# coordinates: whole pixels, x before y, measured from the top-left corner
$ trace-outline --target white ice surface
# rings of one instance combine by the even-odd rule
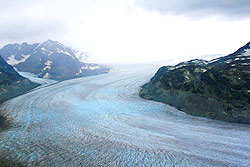
[[[37,75],[33,74],[34,73],[25,72],[21,72],[17,71],[20,75],[24,77],[29,79],[30,80],[35,83],[41,84],[43,86],[47,85],[46,86],[56,83],[57,81],[49,79],[38,78]]]
[[[20,161],[27,162],[29,166],[154,166],[158,166],[209,167],[219,166],[236,167],[246,167],[250,165],[250,126],[223,122],[188,115],[174,108],[164,104],[142,99],[137,95],[141,85],[148,81],[159,67],[137,65],[116,67],[115,71],[109,74],[80,78],[61,82],[48,87],[39,89],[13,99],[3,104],[0,109],[2,113],[12,119],[16,126],[0,134],[0,158],[7,155],[11,158]]]

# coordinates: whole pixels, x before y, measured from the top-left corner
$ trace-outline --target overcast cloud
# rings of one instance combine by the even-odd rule
[[[231,18],[235,18],[233,19],[240,18],[249,18],[250,16],[250,0],[135,0],[136,4],[143,7],[148,10],[152,11],[153,10],[160,12],[162,14],[184,15],[190,17],[197,18],[213,16],[218,16],[223,17],[228,19]]]
[[[67,31],[67,26],[62,23],[64,22],[60,22],[56,20],[40,20],[23,18],[15,21],[9,20],[11,21],[6,21],[1,23],[3,24],[0,26],[0,39],[7,42],[12,43],[20,42],[25,41],[28,39],[29,41],[34,42],[42,40],[47,40],[48,36],[52,38],[57,38],[57,34],[66,34],[68,30]]]
[[[223,1],[209,0],[112,0],[44,0],[40,1],[32,0],[12,0],[10,1],[0,0],[0,47],[4,46],[5,44],[27,42],[31,43],[44,41],[48,39],[56,40],[64,44],[80,50],[88,52],[100,59],[106,61],[149,61],[174,59],[184,57],[188,58],[201,55],[216,54],[229,54],[250,40],[249,30],[250,28],[250,0],[227,0]]]

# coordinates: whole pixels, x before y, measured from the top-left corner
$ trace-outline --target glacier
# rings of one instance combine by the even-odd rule
[[[0,109],[1,113],[13,122],[13,126],[0,134],[0,158],[12,159],[30,166],[151,166],[178,167],[176,166],[205,167],[214,166],[243,167],[250,166],[250,126],[246,125],[229,123],[188,115],[168,105],[152,101],[142,99],[137,95],[141,85],[147,82],[156,71],[159,66],[135,64],[114,66],[112,73],[74,79],[51,84],[5,102]]]

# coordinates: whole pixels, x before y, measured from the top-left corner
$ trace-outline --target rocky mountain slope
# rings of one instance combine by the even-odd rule
[[[10,98],[17,96],[26,92],[38,86],[40,85],[35,83],[34,83],[18,74],[11,65],[9,65],[5,62],[1,56],[0,57],[0,104]]]
[[[151,78],[150,82],[142,86],[142,88],[139,93],[142,98],[153,100],[166,103],[176,107],[181,110],[189,114],[215,119],[232,122],[243,123],[250,124],[250,48],[250,42],[232,54],[209,61],[195,59],[187,62],[183,62],[174,66],[165,66],[160,68],[153,78]]]
[[[109,69],[101,66],[97,64],[89,63],[84,63],[80,61],[76,55],[80,53],[72,49],[63,45],[56,41],[48,40],[42,43],[29,44],[25,43],[19,44],[11,44],[7,45],[0,49],[0,53],[7,63],[15,67],[18,71],[29,72],[37,75],[41,78],[44,78],[58,80],[63,80],[75,78],[80,77],[100,74],[109,72]]]
[[[7,64],[1,56],[0,57],[0,104],[9,99],[25,93],[26,92],[38,86],[40,85],[35,83],[34,83],[18,74],[11,65]],[[6,122],[3,116],[0,115],[0,133],[2,129],[2,128],[6,123]],[[0,163],[1,165],[1,161]]]

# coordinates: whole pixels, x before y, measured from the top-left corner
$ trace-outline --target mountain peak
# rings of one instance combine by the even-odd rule
[[[69,48],[60,43],[61,42],[55,41],[48,39],[48,40],[42,43],[41,43],[35,48],[36,52],[42,52],[43,54],[47,54],[49,56],[54,53],[63,53],[67,55],[72,57],[72,58],[76,57],[74,55]]]
[[[54,41],[50,39],[48,39],[48,40],[40,44],[42,45],[46,45],[53,46],[51,45],[60,46],[64,47],[64,45],[57,41]]]
[[[56,41],[49,39],[44,42],[56,42]]]
[[[245,45],[248,45],[250,48],[250,41]]]
[[[60,43],[58,41],[54,41],[54,40],[49,39],[43,42],[44,43],[57,43],[55,42]]]
[[[243,46],[237,50],[237,51],[230,55],[240,55],[246,52],[250,49],[250,42],[249,42]]]
[[[58,80],[72,79],[73,78],[84,76],[94,75],[103,73],[107,73],[109,70],[108,68],[104,68],[98,65],[98,64],[81,62],[79,57],[76,57],[75,52],[72,48],[65,46],[59,42],[48,39],[48,40],[42,43],[38,43],[30,45],[23,43],[22,45],[18,45],[18,47],[13,46],[0,49],[0,53],[7,62],[12,65],[20,71],[26,72],[30,72],[35,74],[42,78],[48,78]]]

